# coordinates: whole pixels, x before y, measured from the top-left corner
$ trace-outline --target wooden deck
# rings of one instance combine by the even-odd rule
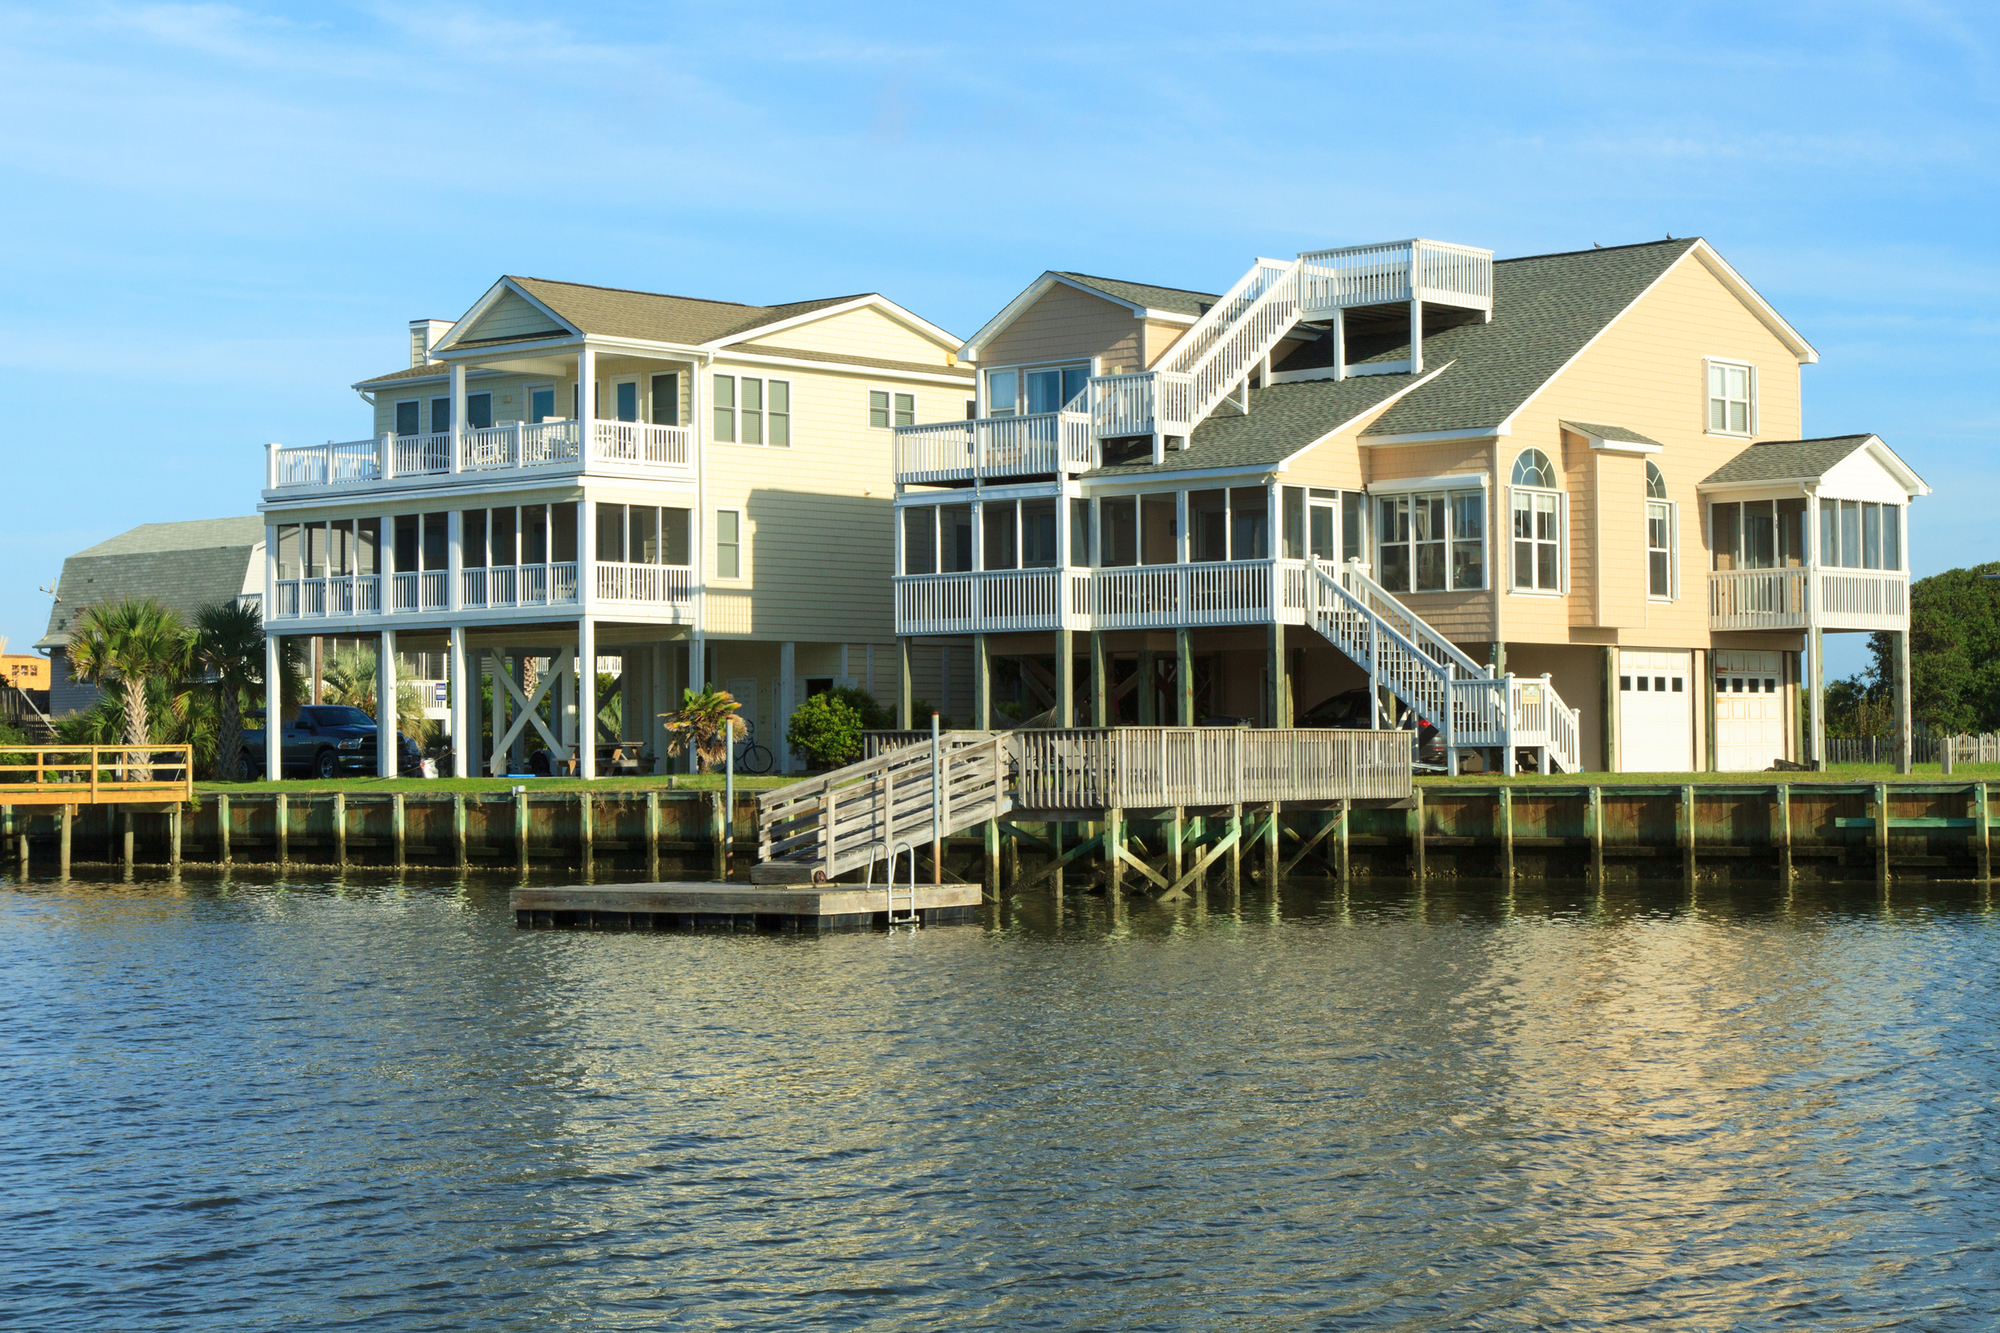
[[[513,889],[509,895],[518,926],[672,930],[810,931],[873,928],[888,924],[888,895],[882,886],[831,885],[807,888],[765,888],[722,882],[664,882],[629,885],[591,885]],[[978,884],[919,884],[915,886],[917,917],[926,925],[970,920],[984,897]],[[897,912],[907,910],[907,885],[897,886]]]
[[[109,804],[165,808],[192,799],[192,754],[190,746],[156,746],[74,745],[0,749],[0,805],[68,807]]]

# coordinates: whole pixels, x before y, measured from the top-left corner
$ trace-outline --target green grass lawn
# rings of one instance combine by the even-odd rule
[[[279,791],[295,794],[338,791],[353,794],[390,793],[506,792],[517,786],[526,786],[531,792],[587,789],[608,791],[679,790],[721,790],[724,784],[723,774],[716,774],[597,778],[588,782],[570,778],[386,778],[360,777],[330,780],[290,779],[279,782],[196,782],[196,794],[236,794]],[[757,790],[783,786],[799,778],[770,776],[753,777],[738,775],[736,782],[738,790]]]
[[[1695,784],[1718,785],[1742,785],[1830,783],[1920,782],[1924,783],[2000,781],[2000,764],[1960,764],[1948,779],[1936,763],[1915,765],[1907,777],[1896,774],[1892,764],[1836,764],[1824,772],[1636,773],[1527,774],[1510,777],[1492,774],[1468,774],[1457,776],[1420,776],[1417,780],[1421,786],[1490,786],[1499,784],[1576,786],[1581,784],[1650,786]]]

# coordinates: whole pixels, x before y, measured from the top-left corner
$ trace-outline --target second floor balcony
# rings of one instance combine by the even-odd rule
[[[901,576],[895,578],[895,620],[897,634],[958,634],[1052,630],[1121,630],[1304,622],[1309,608],[1305,560],[1253,559],[1244,560],[1103,568],[1033,568]]]
[[[585,588],[579,580],[590,579],[596,605],[645,613],[648,619],[691,620],[695,601],[694,573],[687,567],[602,561],[560,562],[460,569],[455,580],[449,568],[382,573],[327,574],[275,580],[271,596],[272,622],[309,622],[461,612],[502,612],[528,608],[568,608],[572,614],[583,605]]]
[[[325,491],[363,491],[394,487],[452,484],[468,474],[523,473],[562,475],[589,471],[671,477],[692,477],[691,431],[686,427],[613,420],[590,421],[590,449],[582,448],[582,423],[572,420],[519,421],[463,431],[407,435],[386,434],[373,439],[305,446],[268,445],[266,492],[273,498],[301,498]]]
[[[1908,627],[1908,575],[1900,571],[1813,567],[1712,571],[1709,576],[1710,627],[1715,630],[1900,630]]]

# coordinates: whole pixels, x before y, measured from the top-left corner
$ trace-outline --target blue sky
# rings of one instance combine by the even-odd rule
[[[1878,431],[1936,487],[1911,522],[1917,573],[2000,557],[1994,523],[2000,355],[2000,22],[1988,5],[1914,4],[1150,5],[1098,20],[1089,6],[824,6],[192,5],[0,7],[0,106],[4,106],[0,362],[13,417],[0,538],[0,629],[18,649],[40,635],[62,556],[138,523],[253,512],[264,442],[355,438],[369,427],[351,382],[401,364],[409,318],[456,316],[503,271],[760,303],[877,289],[957,333],[968,333],[1041,270],[1057,266],[1219,291],[1256,255],[1420,234],[1522,254],[1704,234],[1823,352],[1804,373],[1807,432]],[[1842,671],[1860,664],[1861,639],[1839,635]]]

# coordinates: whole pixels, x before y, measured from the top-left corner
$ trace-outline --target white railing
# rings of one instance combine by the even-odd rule
[[[397,613],[440,610],[446,608],[448,587],[446,570],[399,572],[393,575],[393,594],[392,611]]]
[[[1193,387],[1189,422],[1204,420],[1233,388],[1242,383],[1300,319],[1299,276],[1303,260],[1282,265],[1260,260],[1237,286],[1177,342],[1163,369],[1189,376]]]
[[[349,575],[315,578],[278,580],[275,585],[275,619],[286,619],[379,614],[380,610],[380,578],[376,575]]]
[[[1820,627],[1842,629],[1905,629],[1908,623],[1908,598],[1907,575],[1901,572],[1822,568],[1813,571],[1820,590],[1817,600]]]
[[[462,437],[460,467],[464,472],[535,467],[579,461],[578,443],[579,423],[572,419],[534,423],[513,422],[492,427],[467,431]]]
[[[1087,612],[1091,629],[1124,629],[1268,623],[1274,619],[1273,590],[1276,562],[1263,560],[1111,568],[1092,571]]]
[[[1101,455],[1088,413],[1068,409],[1060,412],[895,427],[895,464],[898,481],[907,483],[967,480],[979,477],[1037,475],[1088,471],[1098,466]]]
[[[916,634],[994,632],[1061,628],[1065,622],[1060,571],[1053,569],[1024,570],[906,576],[895,579],[897,633]]]
[[[465,569],[461,571],[461,606],[466,609],[489,609],[574,603],[577,599],[577,565],[574,561],[553,563]]]
[[[621,421],[595,421],[593,425],[593,457],[600,460],[663,468],[690,469],[690,430],[685,427]]]
[[[1310,318],[1349,308],[1421,300],[1486,311],[1492,308],[1492,251],[1422,239],[1302,253],[1300,299],[1304,316]]]
[[[1502,743],[1515,747],[1541,748],[1567,772],[1581,771],[1579,712],[1565,704],[1553,687],[1548,676],[1537,678],[1508,677],[1507,682],[1512,714],[1512,730]]]
[[[691,569],[686,567],[606,562],[594,562],[597,597],[601,600],[654,605],[691,605],[695,598]]]
[[[1158,370],[1094,377],[1090,381],[1092,427],[1098,440],[1156,434],[1180,437],[1188,435],[1197,422],[1193,377],[1183,373]]]
[[[1743,631],[1816,628],[1852,630],[1897,629],[1906,627],[1908,616],[1907,575],[1901,572],[1820,567],[1711,571],[1708,580],[1711,629]]]
[[[446,474],[450,469],[452,437],[448,431],[421,435],[384,437],[389,443],[395,476]]]
[[[307,446],[279,446],[273,448],[268,483],[271,488],[342,485],[376,479],[380,473],[381,440],[368,440]]]

